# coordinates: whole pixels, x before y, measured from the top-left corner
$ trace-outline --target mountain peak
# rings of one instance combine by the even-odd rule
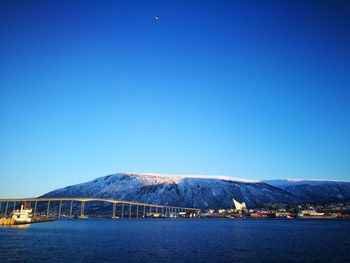
[[[118,174],[124,174],[132,176],[143,176],[148,177],[159,178],[176,182],[179,182],[185,179],[190,179],[188,178],[197,179],[210,179],[223,180],[236,182],[253,183],[259,183],[262,181],[247,179],[239,178],[230,176],[216,175],[210,175],[190,174],[168,174],[148,173],[143,172],[141,173],[135,173],[124,172]]]

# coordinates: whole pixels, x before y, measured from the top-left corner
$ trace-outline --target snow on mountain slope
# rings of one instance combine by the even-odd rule
[[[304,202],[339,202],[350,201],[350,182],[342,181],[319,180],[301,179],[289,179],[285,180],[267,180],[263,182],[274,186],[284,190],[294,195],[300,199]]]
[[[245,201],[249,207],[257,207],[269,203],[295,203],[301,201],[293,195],[280,189],[260,181],[250,180],[246,180],[237,178],[220,176],[182,175],[137,174],[127,173],[118,173],[111,175],[98,178],[92,181],[55,190],[44,195],[46,197],[92,197],[107,198],[147,203],[190,207],[207,208],[230,208],[232,205],[232,197],[241,202]]]

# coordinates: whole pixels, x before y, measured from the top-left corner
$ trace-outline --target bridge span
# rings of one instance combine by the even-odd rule
[[[181,212],[188,214],[198,213],[201,209],[195,208],[181,207],[164,205],[143,203],[120,200],[99,198],[80,197],[62,198],[47,198],[22,198],[0,199],[2,216],[7,217],[10,213],[12,207],[13,211],[19,203],[32,206],[34,202],[33,213],[34,217],[42,217],[43,214],[38,211],[39,204],[46,204],[44,214],[45,218],[54,217],[61,218],[62,216],[66,216],[70,218],[74,217],[73,209],[75,204],[79,203],[79,218],[85,218],[85,204],[88,202],[96,202],[111,203],[111,212],[110,216],[113,218],[150,217],[156,215],[160,217],[171,217],[177,215]],[[62,213],[62,207],[67,204],[70,211],[66,214]],[[57,207],[56,211],[52,211],[53,204]],[[119,212],[117,211],[117,207],[119,207]]]

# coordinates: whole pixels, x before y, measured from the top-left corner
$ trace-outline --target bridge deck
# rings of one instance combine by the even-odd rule
[[[151,204],[135,202],[120,200],[111,199],[95,198],[77,197],[74,197],[70,198],[16,198],[4,199],[0,199],[0,202],[29,202],[36,201],[40,202],[55,201],[68,201],[87,202],[91,202],[96,201],[103,202],[107,202],[115,204],[124,204],[135,205],[152,207],[177,209],[185,210],[190,211],[199,211],[202,209],[194,208],[182,207],[163,205],[155,204]]]

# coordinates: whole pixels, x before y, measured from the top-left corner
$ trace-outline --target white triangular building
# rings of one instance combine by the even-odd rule
[[[241,202],[239,202],[234,199],[232,199],[236,210],[242,211],[243,210],[247,210],[247,206],[246,206],[245,202],[239,203]]]

